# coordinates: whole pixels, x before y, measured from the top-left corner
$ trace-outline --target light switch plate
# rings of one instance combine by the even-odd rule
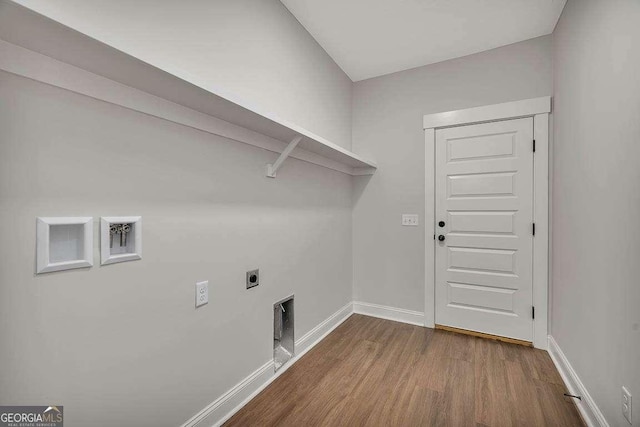
[[[418,215],[416,214],[403,214],[402,217],[402,225],[405,226],[418,226],[419,221],[418,220]]]
[[[204,282],[200,282],[196,283],[196,308],[206,304],[208,303],[208,281],[202,281]]]

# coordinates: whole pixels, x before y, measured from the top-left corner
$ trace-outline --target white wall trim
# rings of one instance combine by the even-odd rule
[[[353,304],[349,302],[310,331],[296,341],[295,356],[275,373],[273,360],[268,361],[217,399],[200,411],[185,423],[182,427],[220,426],[230,418],[290,367],[294,364],[305,354],[353,314]]]
[[[274,363],[271,359],[221,396],[185,423],[182,427],[201,425],[216,425],[221,424],[227,419],[237,412],[234,408],[238,406],[238,402],[242,402],[243,406],[275,379],[274,370]],[[213,420],[221,419],[217,422]],[[228,416],[223,415],[228,413]]]
[[[424,325],[431,328],[435,328],[435,258],[436,254],[435,249],[435,225],[436,221],[435,214],[435,129],[425,129],[425,218],[424,222],[425,226],[425,295],[424,293],[425,302]],[[433,165],[430,174],[428,165]],[[429,274],[429,265],[431,268],[431,274]],[[430,237],[432,233],[434,238]]]
[[[0,39],[0,70],[109,103],[171,122],[240,142],[280,154],[287,145],[287,143],[203,113],[109,79]],[[368,174],[375,169],[350,166],[298,147],[290,156],[291,157],[350,175]],[[347,152],[335,145],[334,149]]]
[[[535,308],[535,315],[532,338],[534,347],[546,350],[548,345],[548,304],[550,223],[549,218],[549,115],[551,109],[551,97],[537,98],[434,114],[424,116],[425,140],[425,266],[434,265],[434,275],[425,274],[425,326],[432,327],[435,322],[435,256],[433,236],[435,232],[435,217],[433,212],[435,197],[435,177],[427,172],[432,171],[435,175],[435,133],[438,128],[466,125],[524,117],[533,117],[533,136],[536,143],[536,151],[534,157],[534,211],[533,220],[536,225],[536,233],[533,239],[533,298],[532,303]]]
[[[431,114],[423,116],[423,129],[431,129],[470,124],[491,121],[522,117],[529,117],[538,114],[551,113],[551,96],[542,97],[485,106]]]
[[[577,407],[585,423],[590,427],[610,427],[600,410],[564,354],[553,337],[549,334],[548,339],[548,351],[570,394],[581,396],[583,400],[574,399]]]
[[[302,356],[316,345],[338,326],[353,314],[353,303],[351,302],[343,306],[343,307],[300,338],[295,343],[295,356],[299,358]]]
[[[533,343],[536,348],[547,350],[548,344],[549,282],[549,261],[550,223],[549,160],[550,156],[549,143],[549,112],[534,115],[534,128],[533,137],[536,142],[536,149],[534,155],[534,205],[533,220],[537,229],[533,238],[533,305],[535,309],[535,314],[533,336]]]
[[[416,311],[386,306],[363,302],[358,302],[354,301],[353,308],[354,313],[400,322],[420,326],[425,326],[424,313]]]

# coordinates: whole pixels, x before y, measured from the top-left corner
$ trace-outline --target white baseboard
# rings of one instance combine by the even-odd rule
[[[424,313],[415,311],[385,306],[369,303],[353,301],[353,312],[359,314],[390,320],[421,326],[424,326],[425,322],[425,318]]]
[[[553,337],[549,334],[548,339],[548,351],[566,386],[570,394],[581,396],[581,400],[576,400],[576,405],[585,423],[590,427],[610,427],[606,420],[575,371]]]
[[[353,313],[353,304],[350,302],[333,314],[302,337],[296,341],[295,347],[296,355],[275,373],[273,359],[267,362],[228,391],[184,423],[182,427],[220,426],[230,418],[290,367],[306,353],[343,322]]]
[[[295,345],[296,357],[298,358],[302,356],[317,344],[338,326],[353,314],[353,303],[351,301],[332,315],[296,341]]]

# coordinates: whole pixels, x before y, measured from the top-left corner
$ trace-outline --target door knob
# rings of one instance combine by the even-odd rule
[[[443,241],[445,240],[445,236],[443,235],[439,235],[438,238],[438,240],[442,242]]]
[[[439,221],[438,225],[440,226],[438,227],[443,227],[445,226],[445,222],[443,221]]]

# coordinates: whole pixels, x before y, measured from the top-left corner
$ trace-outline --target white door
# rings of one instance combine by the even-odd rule
[[[436,324],[529,341],[533,338],[532,301],[533,225],[533,118],[525,118],[436,130],[436,203],[435,207],[436,255]]]

